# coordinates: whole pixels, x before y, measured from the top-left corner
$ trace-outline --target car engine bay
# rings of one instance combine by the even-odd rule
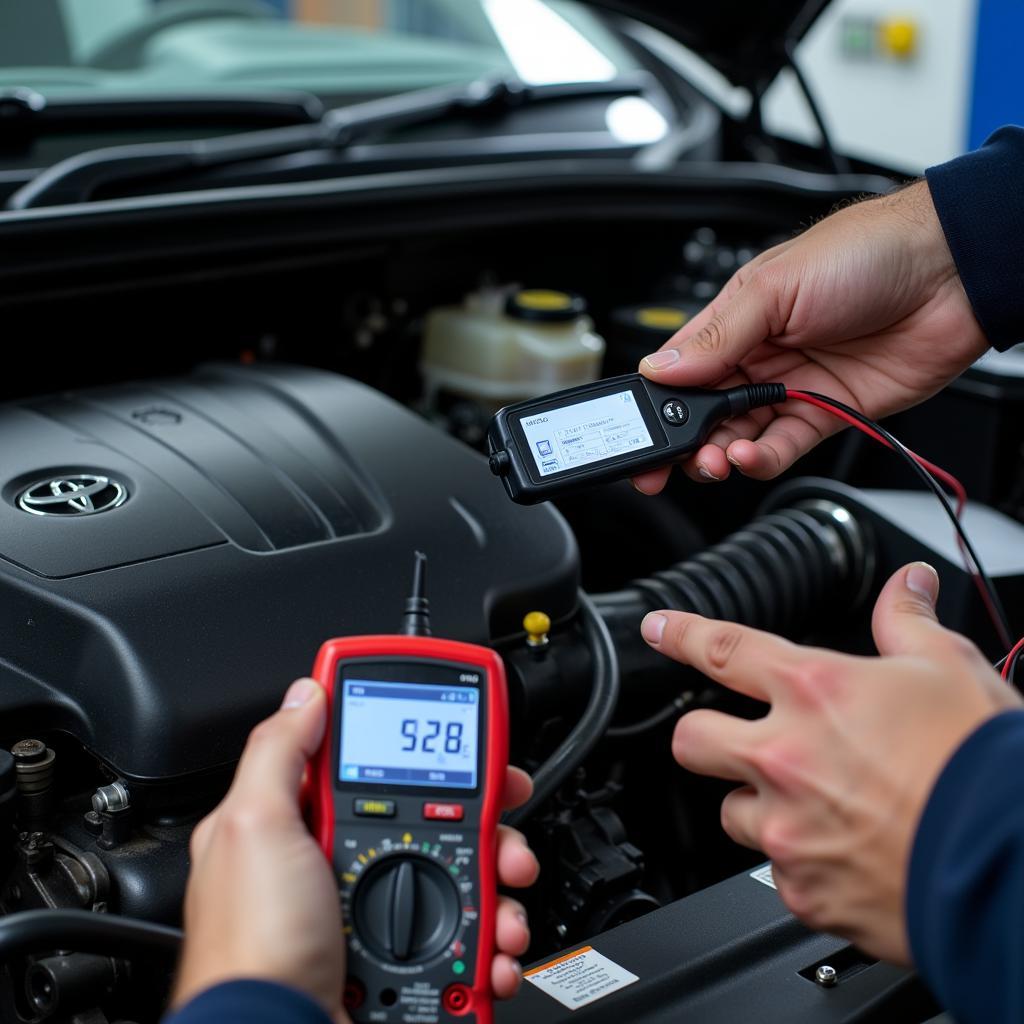
[[[367,214],[358,196],[329,210],[269,208],[211,222],[202,237],[170,208],[142,225],[111,209],[47,230],[26,212],[23,254],[0,294],[10,351],[0,404],[0,907],[5,915],[59,909],[180,927],[191,829],[222,797],[249,730],[272,710],[327,637],[392,630],[416,549],[430,557],[432,619],[437,634],[495,648],[509,672],[512,761],[535,774],[537,794],[509,820],[526,833],[541,862],[540,882],[525,894],[534,939],[524,963],[608,934],[607,950],[651,960],[632,1020],[672,1020],[699,1005],[702,1020],[739,1019],[729,999],[749,985],[771,1003],[762,1020],[927,1020],[935,1008],[915,979],[801,927],[753,872],[764,859],[729,842],[718,822],[726,784],[686,773],[671,760],[671,729],[684,710],[713,706],[754,718],[758,706],[651,652],[638,635],[643,614],[658,607],[691,610],[853,653],[871,653],[870,608],[882,580],[904,561],[927,558],[943,575],[939,615],[996,659],[1001,653],[941,512],[889,455],[849,431],[829,440],[778,481],[697,485],[676,472],[664,495],[648,499],[623,482],[530,509],[511,504],[487,468],[483,435],[499,404],[636,368],[751,258],[859,192],[823,175],[778,175],[745,182],[691,180],[679,191],[623,184],[531,186],[500,201],[480,188]],[[1012,606],[1024,587],[1023,361],[1012,353],[980,364],[928,403],[890,421],[897,437],[962,478],[973,500],[967,524],[1003,599]],[[97,934],[71,949],[53,934],[14,934],[0,915],[0,1019],[98,1024],[159,1019],[174,964],[171,941]],[[499,1021],[563,1019],[530,990],[499,1011]],[[827,958],[851,983],[828,1005],[814,971]],[[70,506],[82,486],[97,515]],[[620,1020],[597,1003],[579,1016]],[[545,317],[568,302],[572,317]]]

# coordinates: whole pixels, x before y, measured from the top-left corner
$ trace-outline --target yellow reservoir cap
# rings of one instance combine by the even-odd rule
[[[536,647],[546,644],[551,626],[551,621],[548,615],[540,611],[532,611],[523,618],[523,627],[527,635],[527,645]]]
[[[521,308],[544,312],[560,311],[570,309],[573,305],[573,296],[560,291],[541,289],[528,289],[517,292],[515,296],[516,302]]]
[[[918,24],[914,19],[905,17],[894,17],[881,20],[879,26],[879,34],[881,45],[883,50],[893,56],[902,59],[908,59],[914,56],[917,50],[919,29]]]
[[[581,295],[558,290],[538,288],[526,288],[509,294],[505,306],[505,313],[515,319],[547,323],[569,323],[586,314],[586,304]]]
[[[689,318],[688,314],[682,310],[674,307],[644,307],[636,311],[636,319],[639,324],[645,327],[668,330],[677,330],[686,324]]]

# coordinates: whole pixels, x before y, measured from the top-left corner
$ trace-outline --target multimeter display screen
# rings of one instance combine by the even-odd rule
[[[476,688],[345,678],[341,684],[341,722],[339,778],[343,782],[463,789],[476,788],[480,696]]]
[[[596,462],[652,447],[654,443],[631,389],[522,417],[520,424],[540,476],[571,470]]]

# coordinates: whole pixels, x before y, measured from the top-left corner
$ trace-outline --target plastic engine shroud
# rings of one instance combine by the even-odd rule
[[[429,556],[431,609],[435,634],[478,644],[518,630],[523,613],[538,606],[557,620],[574,609],[579,566],[575,540],[563,519],[550,507],[523,508],[510,503],[482,457],[366,385],[325,372],[278,365],[247,368],[217,365],[183,379],[152,381],[0,405],[0,720],[67,730],[128,779],[157,781],[234,762],[252,725],[275,708],[289,681],[308,672],[318,647],[327,637],[393,631],[399,622],[417,548]],[[35,495],[76,488],[88,475],[109,477],[128,489],[127,501],[106,511],[81,514],[65,503],[38,506],[64,514],[38,515],[17,506],[27,487]]]

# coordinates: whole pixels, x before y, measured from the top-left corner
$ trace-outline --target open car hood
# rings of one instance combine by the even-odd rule
[[[736,84],[754,89],[763,88],[787,62],[785,46],[802,38],[830,0],[667,0],[588,0],[592,5],[633,17],[667,33],[709,62]]]

